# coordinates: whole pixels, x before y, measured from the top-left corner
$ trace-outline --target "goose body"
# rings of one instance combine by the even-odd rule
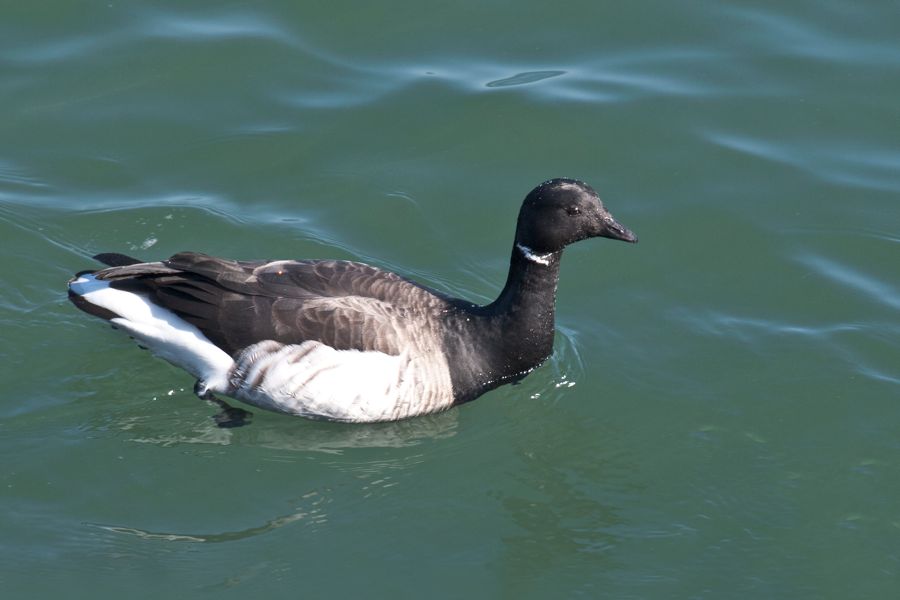
[[[198,380],[194,390],[205,399],[221,393],[257,407],[312,418],[352,422],[390,421],[438,411],[475,399],[488,390],[521,377],[540,365],[552,352],[556,287],[563,246],[588,237],[602,236],[634,242],[637,238],[610,216],[591,187],[575,180],[557,179],[542,183],[527,196],[520,212],[507,283],[495,302],[482,306],[435,291],[396,274],[359,262],[326,260],[233,261],[185,251],[160,262],[143,263],[120,254],[101,254],[94,257],[108,268],[80,273],[69,282],[69,297],[78,308],[109,321],[158,356],[185,370]]]

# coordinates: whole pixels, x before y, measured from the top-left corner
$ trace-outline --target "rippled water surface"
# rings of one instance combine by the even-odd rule
[[[48,2],[0,7],[0,236],[3,248],[0,361],[0,584],[5,598],[324,597],[893,598],[900,589],[900,4],[874,1],[567,3],[392,3]],[[526,380],[446,413],[394,424],[346,426],[260,413],[248,428],[217,430],[210,407],[191,396],[191,379],[67,304],[64,283],[99,251],[121,251],[150,261],[187,248],[237,258],[328,257],[364,260],[479,302],[495,296],[504,279],[518,204],[530,187],[552,176],[578,176],[596,186],[615,215],[642,238],[637,246],[593,240],[567,250],[560,281],[556,355]]]

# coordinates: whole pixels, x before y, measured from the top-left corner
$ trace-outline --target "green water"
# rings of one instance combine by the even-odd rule
[[[0,208],[3,286],[0,290],[0,587],[4,598],[384,597],[631,598],[895,598],[900,590],[900,4],[884,1],[545,3],[486,2],[429,6],[418,2],[364,3],[94,2],[48,0],[0,7]],[[363,426],[318,423],[257,411],[252,425],[232,431],[214,428],[213,409],[190,395],[191,379],[67,304],[64,283],[99,251],[119,251],[152,261],[186,248],[236,258],[347,258],[371,262],[473,300],[491,299],[504,280],[518,204],[532,185],[552,176],[580,177],[595,186],[618,219],[641,237],[638,246],[595,240],[569,248],[562,264],[556,356],[520,385],[503,387],[460,409],[403,423]]]

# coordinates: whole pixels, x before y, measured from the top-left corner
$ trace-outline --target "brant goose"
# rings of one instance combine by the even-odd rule
[[[388,271],[357,262],[330,260],[235,261],[184,251],[164,261],[145,263],[114,252],[94,257],[109,268],[81,272],[68,282],[69,298],[80,310],[107,320],[158,356],[196,377],[195,394],[224,408],[216,421],[224,427],[241,425],[250,414],[213,396],[217,392],[261,408],[305,417],[350,422],[390,421],[438,411],[472,400],[495,387],[524,377],[551,355],[554,336],[555,295],[563,248],[572,242],[599,236],[636,243],[637,236],[614,220],[590,185],[571,179],[553,179],[540,184],[527,195],[520,209],[507,282],[496,301],[483,306],[449,296]]]

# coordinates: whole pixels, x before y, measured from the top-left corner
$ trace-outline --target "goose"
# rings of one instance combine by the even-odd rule
[[[543,182],[526,195],[519,212],[507,280],[497,299],[484,306],[437,291],[400,275],[359,262],[336,260],[229,260],[195,252],[181,252],[159,262],[143,262],[119,253],[103,253],[93,257],[107,268],[78,272],[68,283],[68,298],[82,311],[105,320],[157,356],[188,372],[195,379],[194,394],[223,408],[216,418],[219,427],[243,426],[253,413],[229,405],[215,395],[224,395],[258,408],[310,418],[346,422],[393,421],[439,411],[470,401],[499,386],[522,378],[542,364],[552,354],[556,295],[561,256],[566,245],[595,236],[635,243],[638,237],[612,217],[593,188],[581,181],[561,177]]]

